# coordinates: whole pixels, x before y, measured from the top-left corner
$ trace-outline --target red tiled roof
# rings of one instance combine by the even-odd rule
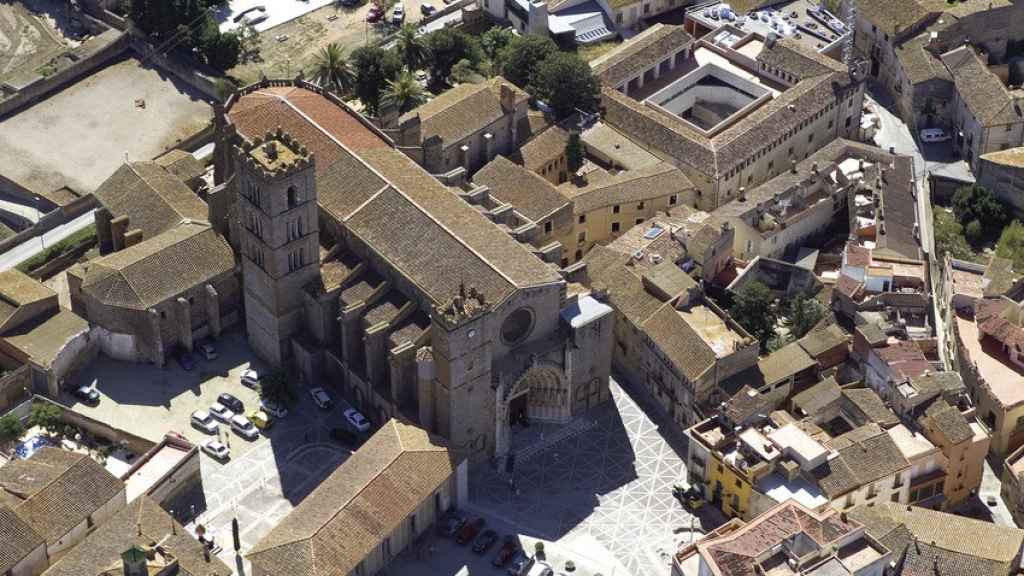
[[[888,346],[874,350],[880,359],[888,365],[893,372],[906,378],[914,378],[922,375],[932,367],[920,348],[915,344],[908,342],[897,342]]]
[[[865,267],[871,265],[871,252],[868,248],[861,246],[849,244],[846,249],[846,264],[850,266],[861,267]]]
[[[834,290],[852,299],[856,296],[862,285],[862,283],[847,275],[841,275],[839,279],[836,283]]]

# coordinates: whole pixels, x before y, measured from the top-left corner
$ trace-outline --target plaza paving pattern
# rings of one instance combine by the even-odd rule
[[[672,484],[685,482],[685,451],[681,438],[662,432],[657,425],[618,384],[612,381],[613,402],[598,408],[582,417],[594,420],[596,425],[581,427],[578,434],[562,439],[515,466],[515,494],[505,476],[500,475],[490,466],[477,466],[470,474],[470,505],[503,519],[524,533],[551,541],[570,540],[577,534],[589,534],[604,545],[633,575],[669,575],[669,556],[680,540],[690,540],[691,517],[672,495]],[[699,530],[701,522],[694,518],[694,526]]]

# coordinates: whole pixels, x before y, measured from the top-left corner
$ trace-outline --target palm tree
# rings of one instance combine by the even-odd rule
[[[337,43],[330,43],[319,51],[316,56],[314,62],[313,78],[322,86],[336,93],[343,95],[349,93],[354,85],[355,77],[344,47]]]
[[[396,46],[399,54],[411,73],[425,63],[429,56],[429,49],[418,33],[416,26],[410,23],[405,23],[396,34]]]
[[[400,114],[407,112],[426,102],[426,96],[422,87],[409,71],[400,73],[398,77],[388,82],[381,101],[386,106],[391,106],[397,108]]]

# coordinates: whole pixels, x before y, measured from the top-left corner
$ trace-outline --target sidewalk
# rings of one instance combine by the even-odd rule
[[[42,236],[29,239],[0,255],[0,271],[5,271],[14,267],[38,253],[78,231],[88,226],[94,222],[94,210],[90,210],[71,221],[46,232]]]

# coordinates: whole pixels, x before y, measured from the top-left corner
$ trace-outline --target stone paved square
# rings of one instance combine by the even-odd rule
[[[685,444],[679,432],[659,428],[660,417],[651,418],[620,385],[613,381],[611,385],[613,402],[582,416],[590,421],[583,426],[573,423],[580,431],[516,463],[514,473],[516,493],[511,489],[507,480],[489,465],[476,466],[470,473],[470,498],[472,507],[501,518],[524,534],[552,541],[570,541],[587,534],[605,547],[635,576],[666,575],[670,573],[670,555],[680,541],[689,541],[691,526],[699,532],[702,521],[686,511],[672,495],[672,484],[685,482]]]

